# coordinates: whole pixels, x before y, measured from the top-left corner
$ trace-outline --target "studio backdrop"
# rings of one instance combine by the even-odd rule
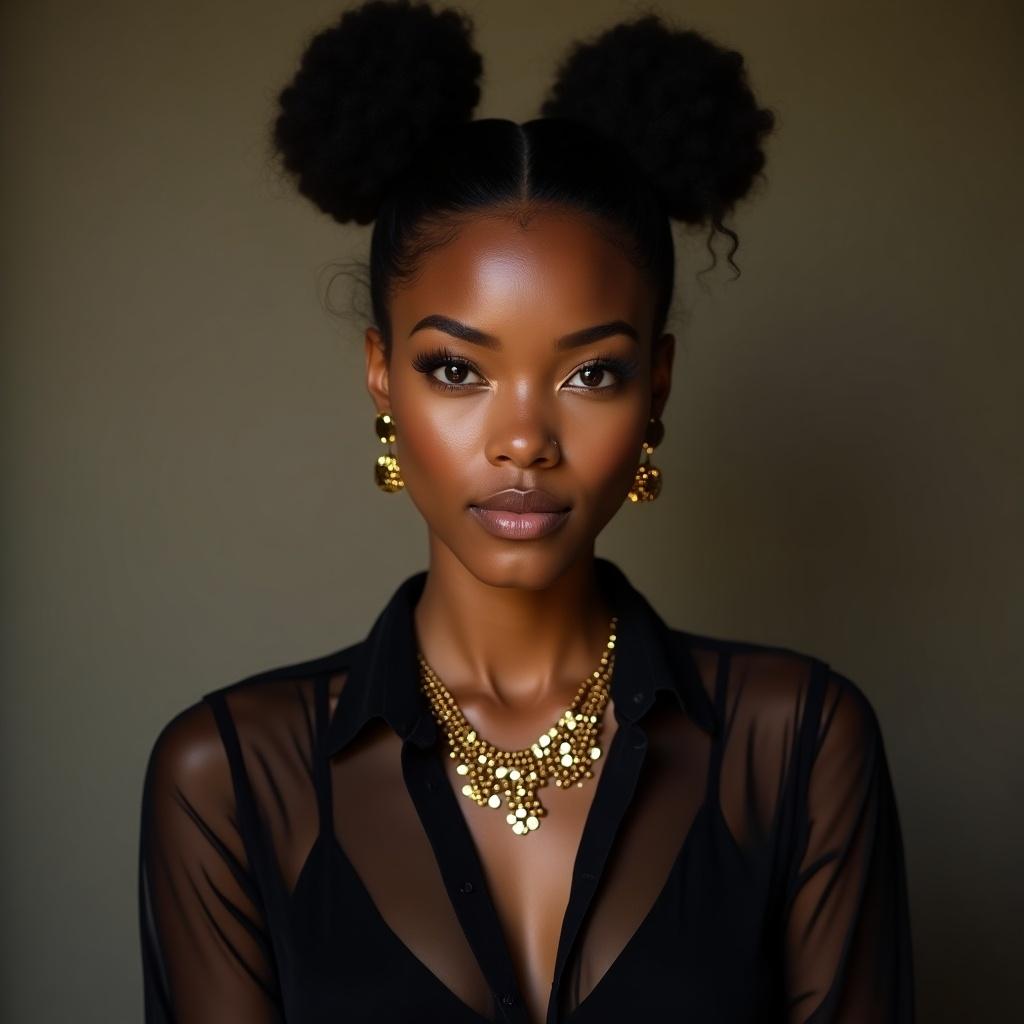
[[[339,3],[9,0],[0,10],[0,106],[3,129],[0,430],[4,487],[0,851],[0,1019],[17,1024],[104,1023],[142,1019],[136,881],[140,798],[145,760],[162,723],[203,693],[262,669],[331,652],[360,639],[398,581],[426,564],[425,531],[407,496],[384,496],[372,482],[378,444],[362,369],[365,293],[337,268],[366,258],[370,228],[334,226],[283,179],[271,160],[267,134],[276,96],[310,34],[339,16]],[[1020,1020],[1022,777],[1024,402],[1018,279],[1021,274],[1021,13],[1015,3],[663,1],[656,10],[743,52],[757,98],[778,114],[763,181],[729,221],[740,237],[735,278],[722,236],[713,273],[703,234],[677,230],[676,364],[659,459],[666,483],[658,503],[623,508],[598,541],[674,627],[776,644],[824,657],[868,694],[882,723],[906,844],[920,1021]],[[627,2],[466,2],[487,67],[478,117],[533,118],[564,46],[634,12]]]

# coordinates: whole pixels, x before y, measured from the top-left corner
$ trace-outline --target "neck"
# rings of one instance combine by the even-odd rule
[[[536,706],[570,701],[584,678],[595,670],[606,644],[612,611],[599,587],[592,548],[544,589],[489,585],[471,574],[446,546],[431,537],[431,560],[424,589],[414,611],[417,641],[425,659],[461,704],[465,701],[490,703],[506,711],[527,711]]]

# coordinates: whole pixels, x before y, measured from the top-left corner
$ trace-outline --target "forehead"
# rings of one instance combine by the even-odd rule
[[[535,324],[540,332],[563,333],[609,319],[626,318],[643,334],[648,329],[653,295],[647,278],[588,216],[570,211],[546,210],[523,217],[495,214],[476,215],[461,224],[451,240],[425,254],[414,281],[401,285],[393,295],[391,314],[396,337],[402,338],[419,318],[430,313],[442,313],[470,321],[474,326],[500,335],[514,326]]]

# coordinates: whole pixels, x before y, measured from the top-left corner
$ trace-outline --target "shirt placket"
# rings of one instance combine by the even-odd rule
[[[434,853],[445,887],[458,919],[494,997],[497,1019],[512,1024],[527,1024],[526,1008],[519,989],[505,937],[487,887],[478,854],[441,762],[433,748],[420,746],[409,739],[402,747],[402,767],[406,785]]]
[[[580,841],[574,865],[571,887],[560,935],[546,1024],[558,1024],[560,1017],[561,987],[566,967],[573,952],[580,927],[586,917],[605,871],[610,853],[623,818],[631,803],[642,769],[648,746],[647,734],[639,723],[622,721],[614,734]]]

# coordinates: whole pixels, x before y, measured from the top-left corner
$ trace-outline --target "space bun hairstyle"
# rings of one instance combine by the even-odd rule
[[[759,107],[746,79],[742,55],[692,30],[673,29],[652,13],[614,26],[592,41],[574,43],[561,63],[538,118],[521,123],[497,118],[473,119],[482,71],[468,16],[454,8],[435,10],[421,0],[367,0],[310,40],[292,81],[280,92],[272,136],[275,151],[302,194],[340,223],[374,224],[370,247],[369,283],[373,315],[390,353],[389,299],[395,287],[414,278],[423,255],[454,237],[460,224],[477,212],[521,217],[541,207],[571,208],[584,214],[650,276],[656,295],[654,337],[663,331],[672,297],[675,270],[671,220],[712,227],[706,245],[714,258],[713,235],[722,231],[732,239],[731,264],[739,239],[722,219],[750,189],[766,163],[761,143],[776,123],[772,111]]]

